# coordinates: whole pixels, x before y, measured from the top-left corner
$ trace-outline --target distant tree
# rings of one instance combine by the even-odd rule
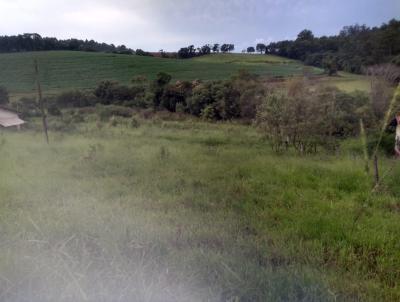
[[[189,45],[191,46],[188,46],[189,55],[191,56],[195,56],[196,52],[196,49],[194,45]]]
[[[189,49],[186,47],[182,48],[178,51],[178,57],[182,59],[185,59],[190,57]]]
[[[256,47],[256,49],[261,55],[264,51],[265,53],[267,48],[266,45],[262,43],[258,43]]]
[[[28,33],[23,35],[11,36],[0,36],[0,53],[11,52],[40,51],[57,50],[85,51],[92,52],[110,52],[131,54],[134,52],[125,46],[116,47],[113,44],[99,43],[93,40],[83,40],[75,39],[59,40],[55,38],[43,37],[35,33]]]
[[[212,50],[214,53],[218,53],[220,50],[220,45],[217,43],[213,45]]]
[[[297,39],[299,41],[305,41],[305,40],[309,41],[314,39],[314,35],[313,35],[312,31],[306,29],[302,31],[298,34]]]
[[[124,45],[121,45],[116,48],[116,53],[121,54],[128,54],[130,55],[134,53],[133,50],[132,50],[128,48]]]
[[[8,92],[6,88],[2,86],[0,86],[0,105],[4,105],[8,103],[9,101],[9,96]]]
[[[211,49],[210,45],[207,44],[207,45],[202,46],[200,50],[200,53],[203,55],[207,55],[211,53]]]
[[[229,51],[229,44],[223,44],[220,49],[221,51],[221,52],[225,53]]]
[[[229,52],[231,52],[235,50],[235,48],[234,44],[229,44],[228,49]]]
[[[255,52],[255,48],[251,46],[252,47],[248,47],[247,49],[247,53],[254,53]]]
[[[152,54],[141,49],[137,49],[135,52],[136,55],[141,56],[153,56]]]

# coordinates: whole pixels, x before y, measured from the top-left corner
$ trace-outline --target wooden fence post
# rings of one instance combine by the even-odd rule
[[[42,95],[42,91],[39,76],[39,71],[37,59],[35,59],[34,62],[35,72],[37,89],[38,97],[38,101],[41,113],[42,119],[43,129],[45,136],[47,144],[49,144],[48,128],[47,123],[47,116],[45,110]]]

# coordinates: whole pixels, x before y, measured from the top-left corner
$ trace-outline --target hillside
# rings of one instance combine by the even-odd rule
[[[172,75],[174,80],[192,80],[196,79],[209,80],[226,79],[239,70],[244,68],[254,73],[267,76],[288,76],[302,74],[304,64],[293,60],[289,60],[275,56],[242,55],[234,54],[227,54],[213,55],[187,60],[179,60],[137,56],[97,53],[60,51],[51,51],[47,52],[36,52],[5,54],[0,54],[0,85],[5,86],[12,94],[31,93],[34,89],[33,59],[37,58],[39,62],[43,88],[47,93],[74,88],[92,88],[100,81],[106,79],[116,80],[126,84],[136,75],[144,75],[151,79],[160,71],[166,72]],[[321,73],[321,69],[313,69],[316,74]]]

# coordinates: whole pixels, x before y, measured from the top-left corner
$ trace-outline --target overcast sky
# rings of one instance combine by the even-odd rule
[[[394,18],[400,19],[400,0],[195,0],[23,0],[0,0],[0,36],[30,32],[36,32],[42,35],[60,38],[72,38],[93,39],[97,41],[118,44],[124,44],[129,47],[155,51],[162,49],[171,51],[190,44],[200,45],[208,43],[234,43],[238,51],[259,41],[266,42],[294,38],[301,29],[311,29],[315,35],[325,35],[336,34],[343,26],[357,23],[375,26]]]

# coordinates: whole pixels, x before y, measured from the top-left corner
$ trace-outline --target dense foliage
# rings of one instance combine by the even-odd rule
[[[178,51],[177,56],[178,58],[183,59],[191,58],[199,56],[208,55],[212,52],[214,53],[218,53],[220,52],[225,53],[234,51],[235,47],[234,44],[222,44],[220,47],[220,44],[215,44],[213,45],[207,44],[197,48],[193,45],[191,45],[187,47],[182,48]]]
[[[34,33],[30,34],[25,34],[14,36],[0,36],[0,53],[35,51],[65,50],[77,51],[100,52],[109,52],[123,54],[134,54],[133,50],[128,48],[124,45],[116,46],[112,44],[100,43],[93,40],[84,40],[74,39],[60,40],[56,38],[48,37],[41,37],[39,34]]]
[[[296,80],[290,83],[287,93],[270,93],[258,109],[256,122],[271,141],[273,148],[277,151],[282,151],[292,147],[300,153],[315,153],[320,145],[329,149],[336,149],[337,139],[352,136],[358,132],[360,119],[371,121],[373,120],[369,99],[367,95],[359,92],[350,94],[342,92],[336,88],[320,86],[316,88],[309,85],[303,80]]]
[[[371,28],[364,25],[345,26],[339,35],[329,37],[325,36],[316,38],[310,30],[304,30],[300,32],[296,40],[275,42],[268,45],[266,53],[273,54],[303,61],[307,64],[325,68],[329,73],[333,74],[337,70],[343,70],[356,73],[361,73],[363,66],[373,65],[388,62],[399,64],[400,48],[400,21],[394,19],[379,27],[375,27]]]

